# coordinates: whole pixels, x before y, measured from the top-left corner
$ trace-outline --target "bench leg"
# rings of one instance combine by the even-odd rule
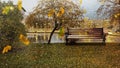
[[[64,44],[68,45],[68,39],[66,37],[66,43]]]
[[[106,44],[106,36],[104,36],[103,39],[103,44]]]
[[[106,44],[105,39],[104,41],[103,39],[103,44],[107,45]]]

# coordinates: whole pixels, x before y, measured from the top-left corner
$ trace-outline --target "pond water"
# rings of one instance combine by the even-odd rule
[[[48,33],[41,32],[43,33],[27,33],[28,37],[28,38],[31,42],[38,43],[47,43],[50,35],[50,33],[46,32]],[[65,41],[64,37],[60,37],[57,32],[53,34],[51,41],[51,43],[65,43]],[[120,43],[120,42],[119,39],[120,41],[120,36],[116,36],[108,35],[106,37],[106,42],[109,43]],[[85,40],[87,39],[82,39],[82,41],[81,39],[79,43],[82,42],[80,43],[87,42],[93,43],[94,41],[94,43],[98,42],[102,42],[102,39],[89,39]]]
[[[50,33],[46,32],[48,33],[42,33],[44,32],[40,33],[27,33],[28,37],[31,42],[42,43],[47,43],[50,35]],[[55,33],[54,33],[51,39],[51,43],[64,43],[64,37],[60,37],[57,32]]]

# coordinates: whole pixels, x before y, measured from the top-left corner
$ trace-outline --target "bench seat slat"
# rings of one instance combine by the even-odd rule
[[[68,35],[68,37],[102,37],[102,35]]]
[[[99,39],[103,41],[104,43],[105,39],[105,36],[103,30],[103,28],[99,28],[87,29],[78,29],[74,28],[72,29],[67,29],[68,33],[67,31],[66,38],[66,43],[73,41],[76,41],[80,39],[97,39],[95,40]]]
[[[68,39],[104,39],[101,37],[68,37]]]

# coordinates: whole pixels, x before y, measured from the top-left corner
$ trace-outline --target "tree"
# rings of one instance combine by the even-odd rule
[[[1,2],[0,0],[0,38],[1,36],[0,41],[0,48],[2,48],[6,46],[7,45],[9,45],[14,46],[16,42],[19,42],[19,38],[20,34],[26,35],[25,27],[24,26],[21,22],[22,18],[23,20],[23,15],[20,10],[16,7],[18,6],[13,5],[13,2],[12,1],[6,2]]]
[[[110,19],[111,24],[113,24],[111,26],[112,28],[117,27],[116,32],[120,32],[120,0],[98,0],[103,3],[102,4],[98,9],[97,11],[98,15],[104,17],[106,20],[106,18]]]
[[[49,44],[51,40],[52,34],[53,36],[54,31],[60,29],[62,27],[80,27],[80,23],[83,22],[83,13],[84,13],[82,9],[80,8],[81,7],[75,4],[71,1],[65,0],[41,0],[37,3],[39,4],[35,7],[34,11],[30,14],[26,20],[26,25],[30,26],[31,27],[33,26],[34,27],[36,26],[35,22],[36,23],[38,24],[36,25],[40,27],[41,24],[44,28],[47,24],[47,26],[52,27],[54,27],[50,35],[48,43]],[[31,18],[31,22],[30,20]],[[44,25],[45,23],[46,25]]]

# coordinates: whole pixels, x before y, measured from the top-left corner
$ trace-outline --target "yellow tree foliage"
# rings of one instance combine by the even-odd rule
[[[21,10],[22,10],[22,0],[18,0],[18,9]]]
[[[9,45],[8,45],[5,47],[4,48],[2,52],[3,54],[9,52],[7,51],[11,50],[11,46]]]
[[[29,45],[30,43],[30,41],[22,34],[20,34],[20,38],[19,36],[20,41],[24,43],[25,45]]]
[[[14,7],[10,6],[5,6],[4,8],[3,6],[2,13],[3,14],[8,14],[10,10],[13,11],[14,9]]]
[[[58,13],[57,14],[58,17],[63,15],[64,13],[64,8],[62,7],[60,7],[60,9]]]
[[[48,17],[50,17],[54,14],[55,10],[53,9],[51,9],[48,13]]]
[[[65,27],[61,27],[59,30],[59,36],[64,36],[65,31],[64,28]]]
[[[7,6],[3,8],[2,14],[8,14],[9,10],[9,7]]]

